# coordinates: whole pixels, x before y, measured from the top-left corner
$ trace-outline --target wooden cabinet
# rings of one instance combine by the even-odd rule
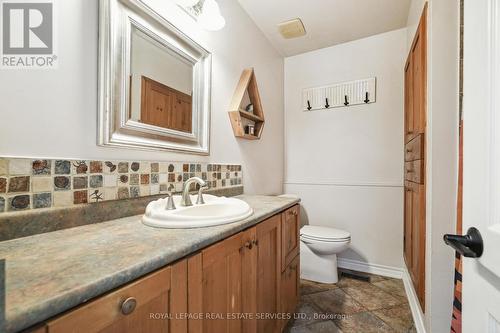
[[[427,93],[427,65],[426,61],[427,55],[426,27],[427,7],[425,5],[408,57],[405,67],[405,168],[404,215],[404,258],[423,311],[425,311],[425,238],[426,228],[425,213],[426,209],[425,186],[425,174],[426,162],[425,145]]]
[[[141,83],[141,122],[152,125],[190,133],[192,132],[192,98],[191,96],[176,90],[144,76],[142,76]]]
[[[256,226],[257,244],[257,284],[256,288],[257,294],[257,314],[264,314],[257,322],[257,332],[277,332],[280,327],[280,322],[274,317],[265,318],[265,314],[276,314],[281,313],[281,299],[282,293],[280,293],[281,277],[281,216],[277,215]]]
[[[54,333],[82,332],[89,333],[95,332],[106,333],[119,333],[184,332],[187,325],[187,320],[170,319],[167,315],[171,313],[175,318],[175,313],[187,313],[187,287],[187,264],[185,260],[173,265],[162,269],[126,286],[97,299],[55,319],[47,322],[47,333]]]
[[[102,333],[126,332],[163,333],[279,333],[287,322],[280,315],[284,312],[291,315],[296,307],[299,295],[299,276],[300,272],[298,244],[299,209],[297,205],[262,222],[215,244],[177,263],[159,270],[123,287],[89,302],[80,307],[47,322],[40,330],[49,333],[69,332]],[[284,261],[288,262],[283,270],[282,267]],[[286,255],[282,256],[282,249],[286,250]],[[293,259],[287,261],[291,254]]]
[[[299,209],[298,205],[289,209],[282,213],[282,242],[282,271],[284,271],[287,267],[297,255],[299,252],[300,245],[299,236],[300,228]]]
[[[427,32],[426,25],[427,7],[425,7],[415,36],[407,60],[405,67],[405,143],[409,142],[420,133],[424,133],[426,128],[427,84],[427,47],[426,36]]]
[[[425,188],[423,185],[408,181],[405,184],[405,215],[404,238],[404,254],[407,267],[421,305],[424,309],[425,291],[425,234],[426,230],[425,225]]]
[[[284,328],[288,320],[288,319],[292,317],[298,304],[300,293],[300,256],[296,256],[290,264],[286,268],[282,273],[281,282],[281,287],[282,303],[281,305],[282,313],[286,314],[286,320],[282,321],[282,329]]]
[[[252,228],[214,245],[204,250],[198,255],[189,260],[189,288],[190,292],[189,307],[189,313],[204,313],[205,317],[190,319],[189,328],[191,333],[224,333],[251,332],[255,333],[278,332],[280,325],[275,316],[280,312],[281,255],[281,216],[272,217]],[[201,288],[198,287],[201,282]]]

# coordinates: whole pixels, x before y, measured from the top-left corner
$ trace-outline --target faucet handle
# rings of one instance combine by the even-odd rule
[[[197,204],[202,205],[200,204],[205,204],[205,202],[203,196],[203,190],[207,189],[208,187],[208,185],[206,184],[202,186],[201,185],[198,191],[198,197],[196,203]]]
[[[173,193],[169,191],[169,192],[166,193],[168,197],[167,205],[165,209],[168,210],[175,210],[176,208],[173,198]]]

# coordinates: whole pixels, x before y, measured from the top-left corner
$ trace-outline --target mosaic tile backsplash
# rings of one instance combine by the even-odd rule
[[[241,165],[170,162],[72,160],[28,159],[0,158],[0,213],[33,209],[56,207],[67,207],[75,205],[148,196],[170,192],[180,192],[184,181],[191,177],[196,176],[208,182],[210,188],[224,188],[242,185],[242,176]],[[196,189],[194,183],[191,191]]]

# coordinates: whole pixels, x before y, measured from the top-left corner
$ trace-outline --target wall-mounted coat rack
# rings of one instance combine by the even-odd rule
[[[325,86],[303,89],[302,102],[303,110],[308,111],[333,108],[365,104],[376,103],[376,78],[369,78],[367,79],[357,80],[339,83]]]

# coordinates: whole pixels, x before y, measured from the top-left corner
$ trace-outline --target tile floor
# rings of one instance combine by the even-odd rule
[[[410,333],[416,332],[402,280],[373,275],[363,274],[369,276],[369,281],[364,281],[347,276],[341,276],[338,284],[324,284],[301,280],[301,299],[297,311],[300,316],[290,323],[286,333],[332,333],[336,332],[353,333],[387,332]]]

